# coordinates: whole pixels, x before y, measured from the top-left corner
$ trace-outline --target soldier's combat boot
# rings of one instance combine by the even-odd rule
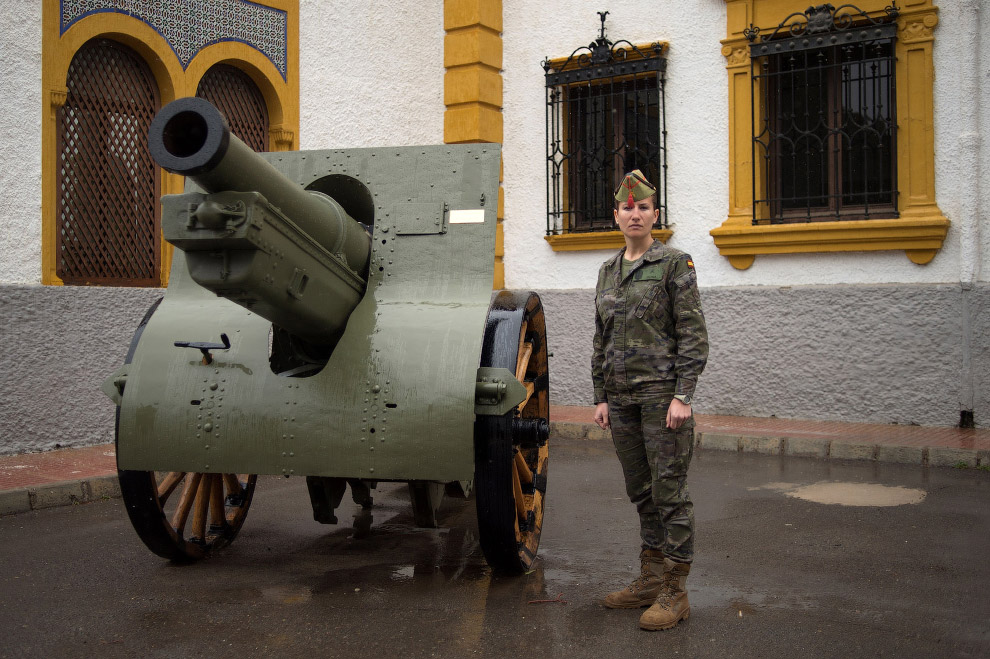
[[[664,558],[661,550],[643,549],[640,554],[641,562],[641,575],[625,589],[608,594],[603,601],[605,607],[616,609],[638,608],[652,605],[659,594],[664,570]]]
[[[642,629],[651,630],[663,630],[673,628],[680,620],[689,619],[690,609],[685,584],[690,568],[690,563],[677,563],[669,559],[665,559],[664,571],[659,594],[655,603],[641,616],[639,624]]]

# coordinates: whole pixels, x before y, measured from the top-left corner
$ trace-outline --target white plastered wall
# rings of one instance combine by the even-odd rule
[[[0,283],[40,283],[41,267],[41,45],[42,10],[40,2],[13,2],[6,0],[0,3],[0,11],[5,18],[0,29],[0,96],[5,107],[0,114],[0,145],[4,162],[0,168]]]
[[[988,218],[985,194],[990,190],[987,180],[990,170],[990,115],[984,108],[990,97],[990,39],[980,34],[990,28],[990,3],[973,0],[958,0],[942,2],[935,37],[934,62],[936,71],[935,94],[935,134],[937,198],[942,210],[953,222],[953,230],[950,234],[959,244],[959,281],[966,284],[990,278],[986,264],[990,258],[990,229],[981,227],[981,218]]]
[[[725,5],[723,0],[697,0],[687,3],[658,3],[652,0],[631,0],[612,7],[605,23],[610,40],[624,39],[636,44],[667,40],[669,44],[666,93],[669,211],[674,233],[669,245],[693,254],[702,287],[902,283],[944,283],[965,281],[986,260],[990,241],[978,231],[978,211],[966,213],[966,195],[976,188],[980,158],[987,162],[986,137],[981,147],[973,148],[975,128],[957,123],[959,111],[971,112],[976,89],[987,95],[987,49],[978,38],[977,13],[985,17],[989,9],[974,0],[944,3],[935,35],[936,192],[938,204],[952,222],[946,242],[931,263],[921,267],[909,261],[903,251],[761,256],[745,271],[735,270],[717,250],[708,232],[725,221],[728,203],[727,146],[728,116],[727,75],[719,41],[725,34]],[[542,59],[567,56],[577,47],[589,44],[599,33],[598,9],[578,0],[508,0],[504,3],[505,235],[506,284],[512,288],[563,289],[593,289],[599,264],[611,254],[607,251],[553,252],[544,239],[546,216],[545,95]],[[960,84],[967,75],[979,78],[979,84]],[[977,46],[985,53],[977,75]],[[986,136],[986,117],[980,120]],[[963,238],[970,249],[962,249]]]
[[[347,0],[302,0],[300,4],[300,149],[342,148],[436,144],[443,142],[443,47],[443,3],[396,0],[356,4]]]

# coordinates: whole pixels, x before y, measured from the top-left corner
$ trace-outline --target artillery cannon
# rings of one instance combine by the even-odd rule
[[[501,147],[492,144],[334,150],[256,154],[231,133],[219,112],[202,99],[185,98],[167,105],[154,120],[148,137],[151,154],[164,169],[187,176],[187,193],[163,197],[163,236],[175,246],[167,294],[148,311],[136,331],[124,364],[102,386],[117,406],[116,441],[121,492],[134,528],[151,551],[173,560],[198,559],[232,541],[244,523],[259,473],[306,477],[315,520],[336,524],[335,510],[350,483],[355,500],[370,506],[370,487],[381,481],[408,482],[416,524],[433,527],[442,496],[476,496],[480,542],[488,563],[501,570],[520,571],[531,565],[539,545],[547,478],[549,390],[545,320],[540,298],[533,292],[491,292]]]

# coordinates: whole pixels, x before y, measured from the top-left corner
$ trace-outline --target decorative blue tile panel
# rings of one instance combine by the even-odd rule
[[[65,32],[71,25],[89,15],[104,12],[122,13],[143,21],[163,36],[185,69],[197,53],[208,45],[223,41],[240,41],[258,50],[270,60],[285,80],[287,73],[287,12],[244,0],[61,0],[60,34]]]

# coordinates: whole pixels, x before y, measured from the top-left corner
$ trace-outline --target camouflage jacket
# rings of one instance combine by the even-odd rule
[[[601,266],[596,289],[596,329],[593,345],[592,369],[595,403],[606,402],[611,398],[637,402],[647,402],[658,394],[693,394],[697,380],[705,366],[708,354],[708,339],[705,321],[701,308],[694,265],[689,255],[655,241],[623,279],[621,271],[621,262],[625,249]]]

